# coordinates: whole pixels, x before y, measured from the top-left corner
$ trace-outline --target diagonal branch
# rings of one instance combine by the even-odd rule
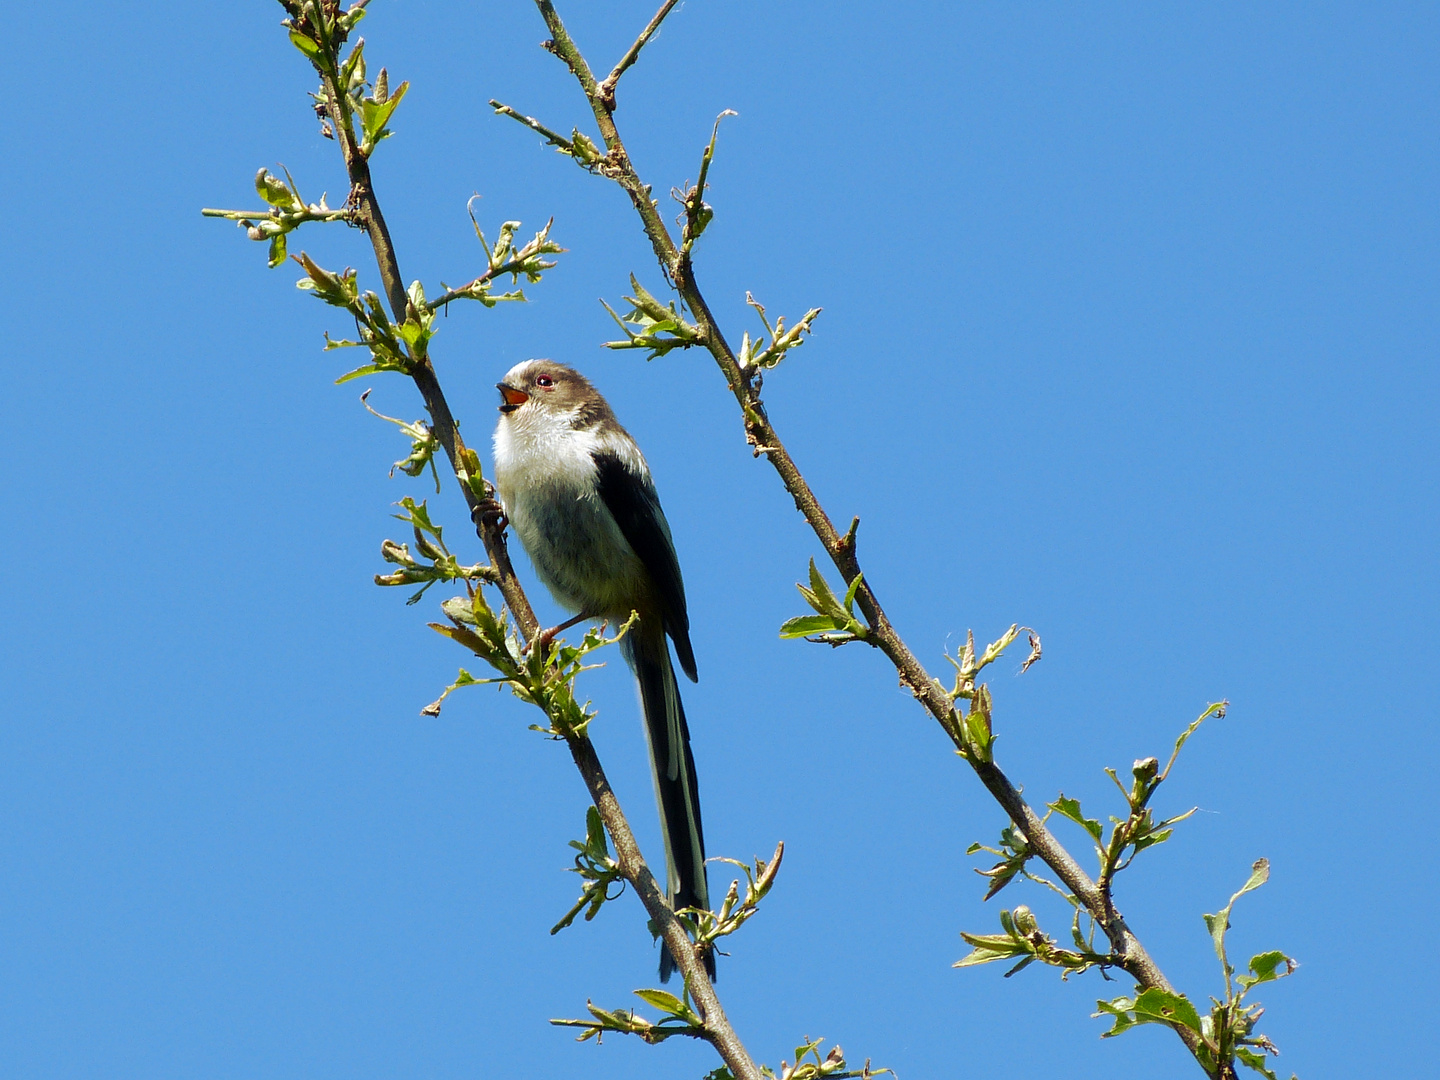
[[[659,29],[660,25],[679,0],[665,0],[659,10],[619,62],[597,89],[611,111],[616,107],[614,92],[620,78],[627,69],[635,63],[641,50]]]
[[[590,740],[584,734],[565,735],[571,755],[614,844],[620,869],[636,892],[678,965],[704,1022],[704,1038],[714,1046],[736,1080],[761,1080],[761,1074],[729,1023],[690,938],[647,865]],[[411,374],[432,418],[432,430],[444,448],[497,576],[497,584],[524,637],[532,640],[540,629],[533,610],[512,568],[501,523],[480,493],[478,457],[464,444],[429,357],[412,357]],[[403,321],[410,301],[401,281],[397,255],[376,196],[366,156],[356,138],[347,98],[339,84],[338,41],[331,41],[310,59],[321,79],[324,106],[342,153],[351,184],[350,203],[373,248],[389,304],[397,321]],[[316,9],[315,26],[325,27],[323,15]]]
[[[846,582],[854,581],[861,573],[853,531],[842,536],[812,491],[767,416],[761,398],[757,369],[742,367],[720,329],[694,277],[690,253],[677,246],[628,155],[613,118],[614,100],[598,83],[549,0],[535,0],[552,38],[544,46],[564,61],[578,81],[595,116],[607,150],[604,167],[596,170],[616,181],[632,200],[660,265],[695,317],[699,340],[713,356],[742,411],[747,439],[759,455],[764,453]],[[1042,859],[1096,919],[1125,968],[1144,988],[1175,990],[1126,923],[1108,895],[1102,891],[1050,831],[998,765],[967,756],[972,769]],[[953,702],[943,688],[926,670],[891,624],[866,576],[855,597],[871,628],[867,640],[889,658],[903,682],[952,739],[962,745]],[[1199,1044],[1198,1036],[1184,1028],[1175,1029],[1193,1054]],[[667,4],[631,49],[636,53],[668,9]]]
[[[404,321],[409,300],[400,274],[397,255],[374,189],[367,158],[361,151],[332,57],[323,52],[312,61],[321,79],[325,108],[342,154],[351,185],[349,203],[355,207],[354,217],[369,237],[391,312],[398,323]],[[473,490],[467,478],[476,470],[467,467],[467,450],[428,355],[412,363],[411,376],[432,418],[432,430],[440,441],[457,476],[479,536],[498,574],[498,585],[508,606],[528,638],[538,629],[538,622],[511,565],[504,533],[494,515],[486,515],[479,495]]]
[[[546,127],[533,117],[527,116],[507,105],[503,105],[492,100],[490,103],[498,113],[508,116],[543,136],[548,144],[555,146],[562,151],[568,154],[573,154],[574,150],[571,140]]]

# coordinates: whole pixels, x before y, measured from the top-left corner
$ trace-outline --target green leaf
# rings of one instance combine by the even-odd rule
[[[408,81],[394,88],[384,102],[379,102],[372,98],[366,98],[361,100],[361,118],[364,143],[371,146],[392,134],[384,128],[408,89]]]
[[[1228,908],[1218,914],[1204,914],[1203,918],[1215,949],[1223,962],[1224,956],[1224,936],[1230,925],[1228,918],[1229,912]]]
[[[818,570],[812,557],[809,562],[809,573],[810,589],[817,601],[817,609],[823,613],[839,616],[844,615],[844,610],[836,599],[828,584]]]
[[[587,847],[601,855],[608,854],[608,850],[603,822],[597,809],[593,806],[587,808],[586,822],[587,826]]]
[[[1056,801],[1048,804],[1049,808],[1064,817],[1082,826],[1092,837],[1097,844],[1101,841],[1102,827],[1098,820],[1085,818],[1082,811],[1080,802],[1076,799],[1064,797],[1063,792]]]
[[[1001,921],[1008,933],[999,935],[979,935],[961,932],[962,939],[972,947],[972,952],[953,964],[956,968],[974,966],[999,960],[1005,960],[1032,955],[1033,950],[1027,941],[1016,935],[1010,912],[1002,912]]]
[[[1246,991],[1258,985],[1288,976],[1293,971],[1294,961],[1281,951],[1275,950],[1256,955],[1251,958],[1248,965],[1251,975],[1238,977],[1238,981]],[[1280,970],[1283,964],[1285,970]]]
[[[338,22],[341,27],[348,32],[366,16],[367,12],[365,8],[357,6],[353,6],[340,16]]]
[[[990,761],[989,748],[993,740],[989,722],[984,713],[978,710],[973,710],[964,717],[964,723],[969,743],[979,754],[982,760]]]
[[[1227,979],[1230,969],[1224,952],[1224,939],[1226,931],[1230,928],[1229,916],[1235,902],[1246,893],[1259,887],[1269,880],[1269,859],[1261,858],[1252,865],[1252,873],[1240,890],[1235,893],[1222,911],[1216,914],[1205,914],[1204,920],[1211,935],[1216,952],[1226,969]]]
[[[294,208],[298,202],[292,191],[281,181],[262,167],[257,173],[255,179],[255,186],[258,194],[271,206],[287,209]]]
[[[473,626],[477,625],[473,612],[473,603],[469,597],[461,596],[448,599],[442,602],[441,607],[446,616],[458,622]]]
[[[952,967],[959,968],[979,965],[1004,959],[1011,959],[1018,955],[1024,955],[1023,951],[1007,950],[1003,951],[982,946],[976,946],[969,954],[954,963]]]
[[[1149,847],[1162,843],[1170,839],[1173,833],[1173,829],[1165,829],[1158,832],[1150,833],[1134,838],[1131,842],[1136,852],[1142,851]]]
[[[780,638],[785,639],[801,638],[814,633],[836,629],[835,621],[831,617],[824,615],[813,615],[792,618],[783,623],[780,629]]]
[[[369,364],[358,368],[344,374],[334,381],[337,385],[368,375],[388,370],[392,370],[377,364]]]
[[[1246,893],[1259,887],[1268,881],[1270,867],[1268,859],[1262,858],[1253,863],[1251,875],[1245,884],[1231,899],[1231,903]]]
[[[395,326],[395,333],[410,346],[415,347],[422,337],[428,339],[429,335],[424,328],[414,320],[409,319]]]
[[[277,233],[270,240],[267,266],[272,269],[277,267],[285,262],[287,255],[287,245],[284,233]]]
[[[651,1005],[671,1015],[682,1015],[690,1010],[680,999],[671,993],[658,989],[634,990],[635,995]]]
[[[1200,1018],[1193,1005],[1184,996],[1153,988],[1144,991],[1136,998],[1133,1010],[1137,1023],[1158,1022],[1184,1027],[1197,1034],[1201,1034]]]
[[[1114,1018],[1114,1026],[1101,1037],[1114,1037],[1139,1024],[1160,1023],[1175,1027],[1183,1027],[1203,1037],[1201,1020],[1193,1005],[1184,996],[1157,989],[1148,989],[1132,1000],[1125,997],[1118,997],[1109,1002],[1097,1001],[1098,1012],[1094,1016],[1106,1015]]]
[[[340,74],[340,81],[343,86],[354,88],[365,80],[364,42],[362,38],[351,50],[350,54],[342,64]]]
[[[1102,1034],[1101,1038],[1110,1038],[1121,1034],[1135,1026],[1136,1022],[1130,1014],[1135,1004],[1130,998],[1120,997],[1108,1002],[1101,1000],[1096,1001],[1098,1011],[1091,1016],[1095,1017],[1108,1016],[1113,1018],[1113,1028]]]
[[[1235,1053],[1236,1058],[1244,1065],[1262,1074],[1270,1080],[1278,1080],[1276,1073],[1266,1067],[1266,1059],[1264,1055],[1243,1047],[1237,1047]]]
[[[292,29],[289,34],[290,41],[303,53],[312,60],[320,56],[321,50],[319,44],[312,39]]]

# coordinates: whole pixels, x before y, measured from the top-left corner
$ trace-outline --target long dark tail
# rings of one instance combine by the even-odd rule
[[[641,623],[621,641],[622,652],[636,677],[639,688],[666,857],[667,897],[676,910],[687,907],[709,908],[709,898],[698,784],[686,720],[664,632]],[[661,948],[660,979],[666,982],[677,965],[667,948]],[[712,981],[715,977],[715,956],[709,952],[704,961]]]

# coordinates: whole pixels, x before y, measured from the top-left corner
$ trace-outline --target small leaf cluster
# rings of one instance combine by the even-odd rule
[[[369,0],[358,0],[342,12],[338,0],[279,0],[289,16],[280,23],[288,30],[291,43],[313,62],[327,54],[333,55],[346,40],[349,34],[364,17]]]
[[[1028,861],[1035,853],[1024,833],[1011,823],[1002,829],[999,848],[988,847],[977,842],[971,844],[966,853],[972,855],[982,850],[998,856],[1000,861],[988,870],[976,869],[976,873],[992,879],[982,900],[987,901],[1009,884],[1018,874],[1025,873],[1029,876],[1026,866]]]
[[[254,183],[258,193],[267,204],[267,209],[255,211],[204,209],[202,215],[236,221],[238,226],[245,230],[248,238],[258,242],[268,241],[268,266],[272,269],[282,264],[287,256],[287,235],[308,221],[354,221],[352,210],[330,208],[323,193],[319,202],[307,204],[300,195],[295,181],[282,166],[286,178],[282,180],[263,167],[257,172]]]
[[[577,851],[571,871],[580,875],[585,883],[580,898],[550,931],[552,936],[571,925],[578,914],[584,909],[586,922],[593,920],[603,904],[618,897],[624,888],[624,877],[618,862],[611,856],[602,820],[597,809],[593,805],[586,810],[586,838],[581,841],[572,840],[568,844]],[[619,884],[620,889],[611,895],[611,886]]]
[[[381,586],[404,586],[421,584],[421,588],[406,601],[409,606],[415,604],[432,585],[439,581],[494,581],[496,572],[488,564],[462,565],[443,543],[442,528],[431,522],[425,501],[417,503],[407,495],[399,504],[405,512],[393,517],[412,525],[418,560],[408,546],[388,539],[382,542],[381,554],[384,560],[399,567],[397,571],[384,575],[375,574],[374,583]]]
[[[961,932],[962,938],[973,950],[952,967],[969,967],[1001,960],[1019,960],[1004,975],[1008,978],[1037,960],[1061,969],[1062,978],[1096,967],[1103,969],[1120,965],[1122,959],[1112,954],[1097,952],[1093,947],[1093,927],[1091,941],[1086,941],[1080,930],[1080,913],[1077,908],[1072,926],[1072,935],[1076,948],[1072,950],[1062,948],[1039,928],[1037,918],[1027,905],[1019,905],[1012,910],[1001,910],[1000,919],[1003,933],[996,935],[980,935]]]
[[[322,88],[313,96],[322,117],[322,135],[334,138],[330,117],[335,114],[362,157],[369,158],[379,143],[393,134],[387,124],[408,90],[408,81],[390,89],[387,71],[383,67],[372,84],[367,81],[363,39],[358,40],[342,63],[338,53],[354,27],[364,16],[367,0],[361,0],[342,13],[336,0],[280,0],[291,16],[282,22],[289,30],[290,40],[322,77]],[[332,84],[340,93],[332,102]],[[354,135],[357,118],[359,122],[359,136]]]
[[[1197,1059],[1211,1076],[1233,1076],[1236,1060],[1276,1080],[1265,1066],[1265,1054],[1278,1052],[1268,1038],[1253,1031],[1263,1009],[1242,1001],[1252,987],[1291,974],[1295,962],[1278,951],[1259,954],[1250,960],[1249,974],[1236,978],[1225,954],[1224,939],[1234,901],[1268,880],[1268,861],[1257,861],[1250,878],[1219,914],[1204,916],[1225,975],[1226,998],[1213,1000],[1209,1015],[1202,1016],[1184,995],[1154,987],[1098,1003],[1099,1015],[1114,1020],[1108,1038],[1145,1023],[1161,1023],[1195,1036]],[[1071,933],[1075,949],[1061,948],[1041,930],[1031,908],[1023,905],[1000,913],[1001,934],[961,934],[973,950],[953,966],[966,967],[1002,960],[1016,960],[1007,977],[1037,960],[1060,969],[1062,978],[1092,968],[1130,970],[1125,955],[1097,951],[1094,945],[1098,925],[1095,913],[1084,908],[1075,896],[1029,871],[1026,865],[1035,853],[1022,830],[1010,824],[1003,831],[997,848],[973,843],[967,853],[986,851],[999,858],[990,869],[976,871],[991,880],[984,899],[988,899],[1021,875],[1060,894],[1074,909]],[[1194,814],[1194,810],[1158,821],[1149,807],[1155,792],[1168,777],[1182,748],[1206,719],[1225,716],[1227,702],[1213,703],[1179,735],[1164,770],[1153,756],[1135,761],[1129,788],[1120,782],[1114,768],[1105,770],[1125,798],[1128,812],[1124,819],[1112,816],[1109,837],[1099,820],[1086,817],[1079,800],[1062,795],[1048,805],[1047,821],[1052,813],[1078,824],[1091,839],[1101,866],[1097,884],[1108,906],[1114,879],[1142,851],[1171,839],[1175,825]],[[983,686],[975,686],[974,675],[997,657],[1019,632],[1015,627],[976,658],[972,636],[956,660],[957,682],[952,697],[966,696],[989,703]],[[967,718],[963,734],[974,739],[981,731]],[[1082,915],[1090,918],[1088,938],[1081,932]],[[1038,655],[1039,644],[1032,634],[1032,659]]]
[[[1115,876],[1128,867],[1139,852],[1171,839],[1175,825],[1193,815],[1195,808],[1170,818],[1156,821],[1149,804],[1156,791],[1167,778],[1183,746],[1206,719],[1224,717],[1228,704],[1222,701],[1211,705],[1180,734],[1164,771],[1159,770],[1158,759],[1151,757],[1136,760],[1132,766],[1132,783],[1128,789],[1119,780],[1115,769],[1107,767],[1105,771],[1125,799],[1129,810],[1126,819],[1110,816],[1111,828],[1109,840],[1103,840],[1103,827],[1098,820],[1085,817],[1079,800],[1060,795],[1056,801],[1047,804],[1050,810],[1081,826],[1091,838],[1100,863],[1099,888],[1108,895]]]
[[[688,182],[680,188],[673,189],[671,194],[685,209],[678,221],[682,226],[681,252],[687,256],[691,253],[695,243],[714,218],[714,210],[702,200],[707,184],[708,172],[713,160],[720,122],[726,117],[738,115],[734,110],[726,109],[716,119],[711,138],[703,152],[697,182],[692,186]]]
[[[467,284],[453,289],[442,283],[447,292],[429,304],[432,311],[455,300],[466,299],[477,301],[489,309],[504,301],[527,301],[523,291],[517,290],[496,295],[491,292],[493,281],[506,274],[511,275],[514,284],[522,274],[532,284],[540,282],[543,271],[554,267],[556,263],[545,259],[545,255],[562,253],[566,250],[548,237],[553,218],[528,242],[516,250],[513,237],[522,224],[518,221],[503,222],[495,246],[490,246],[473,213],[467,206],[475,233],[487,257],[488,269]]]
[[[970,702],[970,708],[962,715],[958,707],[950,717],[947,727],[960,755],[968,759],[987,763],[993,761],[992,697],[986,684],[977,684],[976,677],[983,669],[998,660],[1023,628],[1015,623],[1005,633],[977,656],[973,631],[968,631],[965,645],[954,658],[946,654],[946,660],[957,670],[954,685],[948,690],[941,688],[954,703],[962,699]],[[1030,631],[1031,654],[1022,667],[1022,673],[1040,657],[1040,639]]]
[[[312,292],[325,303],[346,310],[354,319],[359,340],[332,339],[326,334],[326,350],[351,347],[364,347],[370,351],[371,363],[355,368],[336,379],[337,385],[366,375],[384,372],[411,373],[416,363],[423,362],[428,350],[428,342],[435,332],[433,311],[426,305],[423,287],[417,279],[408,290],[405,319],[397,324],[389,318],[378,295],[371,290],[360,294],[356,272],[349,267],[337,275],[321,267],[304,252],[294,259],[307,271],[307,276],[297,281],[297,288]]]
[[[605,1010],[587,1000],[587,1008],[593,1019],[551,1019],[551,1025],[578,1028],[582,1030],[576,1041],[582,1042],[594,1038],[599,1041],[604,1033],[613,1032],[634,1035],[650,1045],[678,1036],[706,1039],[708,1033],[703,1020],[690,1003],[688,989],[682,998],[660,989],[633,990],[634,995],[662,1012],[662,1019],[653,1022],[641,1016],[632,1009]]]
[[[548,145],[554,146],[559,153],[569,156],[581,167],[592,173],[602,173],[606,171],[607,155],[595,142],[577,128],[572,129],[572,135],[568,138],[549,128],[535,118],[523,114],[511,107],[491,98],[489,104],[497,114],[513,119],[542,136]]]
[[[370,157],[378,144],[393,134],[387,124],[409,88],[408,81],[403,81],[391,91],[389,87],[387,70],[382,68],[372,85],[367,83],[362,40],[358,42],[341,68],[341,81],[347,101],[341,114],[347,117],[358,116],[360,123],[359,152],[366,158]]]
[[[1094,912],[1086,911],[1074,895],[1026,868],[1035,853],[1023,831],[1012,824],[1002,830],[998,848],[972,843],[966,854],[987,851],[999,859],[990,869],[975,871],[991,880],[984,899],[990,899],[1018,877],[1024,877],[1059,894],[1074,910],[1071,932],[1076,951],[1054,949],[1050,939],[1020,925],[1034,916],[1001,913],[1003,935],[961,935],[976,950],[955,966],[965,966],[1014,957],[1030,957],[1012,970],[1017,970],[1035,958],[1062,969],[1062,976],[1091,967],[1125,966],[1124,958],[1096,951],[1094,944],[1097,925]],[[1226,702],[1213,704],[1180,734],[1165,770],[1160,772],[1156,758],[1137,760],[1132,767],[1133,785],[1126,790],[1112,769],[1105,770],[1126,798],[1129,812],[1125,820],[1111,816],[1111,833],[1107,842],[1100,821],[1086,817],[1079,800],[1061,794],[1049,804],[1045,822],[1054,813],[1079,825],[1091,839],[1100,863],[1099,887],[1108,904],[1115,874],[1129,866],[1138,852],[1170,839],[1174,825],[1194,814],[1194,809],[1165,820],[1156,820],[1148,803],[1167,777],[1182,747],[1207,718],[1224,715]],[[961,754],[988,754],[993,740],[990,724],[990,696],[985,686],[974,683],[976,674],[998,658],[1023,628],[1015,626],[977,657],[972,634],[967,636],[967,644],[951,662],[958,672],[951,698],[970,697],[976,707],[958,724],[958,738],[968,741]],[[1039,654],[1040,642],[1032,631],[1030,665]],[[1090,919],[1088,935],[1081,932],[1082,914]]]
[[[736,359],[743,371],[754,372],[772,369],[782,361],[789,350],[803,344],[803,334],[811,332],[813,322],[823,309],[819,308],[811,309],[792,327],[786,328],[784,316],[778,317],[773,327],[767,318],[766,309],[747,292],[746,301],[757,313],[766,331],[752,340],[748,331],[743,333],[741,347]]]
[[[738,860],[723,857],[711,861],[724,862],[739,867],[745,876],[746,886],[743,900],[739,894],[739,879],[733,879],[718,913],[698,908],[683,909],[677,913],[691,931],[698,948],[708,950],[720,938],[734,933],[757,912],[760,903],[773,887],[784,853],[784,844],[782,840],[768,862],[757,857],[752,867]]]
[[[623,340],[604,342],[604,347],[612,349],[648,349],[647,360],[652,360],[676,348],[688,348],[702,342],[701,329],[685,319],[674,301],[664,305],[640,285],[633,273],[629,278],[634,295],[622,298],[631,308],[622,318],[604,300],[600,301],[627,337]],[[629,326],[639,327],[638,332]]]
[[[770,1080],[848,1080],[852,1078],[868,1078],[885,1074],[895,1075],[890,1068],[872,1069],[869,1059],[859,1070],[849,1070],[842,1049],[837,1043],[822,1057],[819,1049],[825,1039],[811,1039],[807,1036],[804,1043],[794,1049],[794,1065],[782,1059],[779,1072],[765,1065],[760,1066],[761,1074]],[[722,1066],[708,1074],[704,1080],[733,1080],[733,1075],[728,1068]]]
[[[1113,1026],[1103,1037],[1113,1037],[1145,1023],[1159,1023],[1186,1030],[1199,1039],[1195,1052],[1198,1062],[1212,1076],[1233,1075],[1236,1061],[1272,1080],[1277,1080],[1276,1073],[1267,1067],[1266,1056],[1280,1053],[1270,1038],[1253,1031],[1264,1010],[1257,1004],[1245,1005],[1244,998],[1254,987],[1286,977],[1294,971],[1296,962],[1279,950],[1253,955],[1248,964],[1249,974],[1237,976],[1226,955],[1225,938],[1233,905],[1240,897],[1264,884],[1269,878],[1269,861],[1262,858],[1254,863],[1250,877],[1219,913],[1203,916],[1225,978],[1225,999],[1211,998],[1212,1008],[1202,1017],[1186,996],[1151,987],[1134,996],[1097,1001],[1097,1016],[1113,1020]]]
[[[368,405],[367,399],[371,391],[367,389],[361,396],[361,402],[372,415],[396,425],[402,433],[411,439],[411,453],[393,464],[389,473],[392,478],[396,469],[411,477],[417,477],[429,466],[435,481],[437,495],[441,490],[441,483],[434,461],[434,455],[440,448],[439,439],[423,419],[409,423],[380,413]]]
[[[838,647],[853,641],[867,641],[870,631],[855,617],[854,608],[855,598],[863,580],[863,574],[858,573],[848,586],[842,600],[837,598],[811,558],[809,565],[809,587],[797,583],[797,588],[816,614],[791,618],[781,625],[780,634],[781,639],[804,638],[809,641]]]
[[[497,614],[489,605],[482,589],[472,589],[470,595],[452,598],[441,605],[450,624],[430,623],[431,629],[471,650],[498,672],[498,677],[478,679],[463,669],[437,700],[421,711],[425,715],[438,715],[444,700],[455,690],[468,685],[507,684],[516,697],[542,710],[549,723],[530,727],[553,738],[582,738],[595,714],[588,705],[579,703],[573,694],[573,682],[580,673],[598,666],[582,663],[590,653],[619,641],[639,619],[634,612],[611,638],[605,636],[604,627],[590,626],[578,646],[555,641],[548,650],[538,647],[538,641],[523,644],[513,630],[503,609]]]

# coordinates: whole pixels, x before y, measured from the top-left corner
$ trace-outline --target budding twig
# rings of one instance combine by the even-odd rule
[[[747,439],[766,457],[845,581],[859,583],[854,597],[868,627],[867,639],[888,657],[905,685],[953,739],[961,738],[953,700],[914,655],[889,620],[869,582],[864,579],[854,545],[842,537],[803,476],[760,402],[757,381],[758,365],[742,365],[716,321],[696,281],[689,247],[677,245],[650,196],[651,189],[636,172],[615,124],[613,95],[597,82],[550,0],[535,0],[552,38],[544,46],[567,64],[589,103],[606,146],[607,175],[626,192],[637,212],[660,265],[693,316],[703,342],[724,375],[744,417]],[[1110,941],[1113,951],[1143,986],[1173,992],[1173,987],[1106,895],[1048,829],[1003,771],[986,755],[966,753],[966,759],[983,784],[1027,838],[1037,857],[1044,861],[1094,917]],[[671,8],[664,6],[636,44],[641,47]],[[1193,1054],[1199,1038],[1186,1029],[1175,1029]]]

